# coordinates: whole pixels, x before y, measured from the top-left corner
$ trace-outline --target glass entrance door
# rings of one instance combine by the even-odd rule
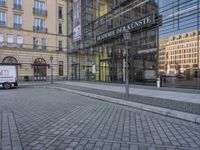
[[[46,79],[46,66],[34,66],[34,75],[35,81],[45,81]]]
[[[110,72],[109,65],[110,67],[109,62],[108,60],[102,60],[104,61],[100,60],[100,81],[106,82],[110,82]]]
[[[73,64],[72,67],[72,80],[79,80],[79,64]]]
[[[39,58],[35,60],[34,65],[34,80],[37,81],[44,81],[48,78],[46,78],[47,74],[47,70],[46,66],[47,68],[46,61],[44,59],[40,58]]]

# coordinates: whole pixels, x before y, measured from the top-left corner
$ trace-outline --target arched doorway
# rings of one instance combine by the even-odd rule
[[[43,58],[37,58],[36,60],[35,58],[34,65],[34,80],[37,81],[45,81],[46,79],[47,72],[47,68],[45,67],[47,67],[46,62]]]
[[[18,65],[21,66],[21,64],[19,64],[16,58],[12,56],[8,56],[4,58],[1,64],[2,65],[16,66],[17,74],[17,78],[18,76]]]

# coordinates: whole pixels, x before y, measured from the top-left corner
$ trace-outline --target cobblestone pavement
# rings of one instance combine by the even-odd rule
[[[0,109],[1,113],[0,118],[0,130],[1,128],[0,140],[1,150],[46,150],[114,150],[166,150],[200,150],[200,125],[185,121],[135,109],[133,108],[105,102],[98,100],[85,97],[59,90],[38,87],[30,88],[21,88],[9,90],[0,90]]]

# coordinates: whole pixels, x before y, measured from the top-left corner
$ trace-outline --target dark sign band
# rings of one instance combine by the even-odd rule
[[[138,28],[142,28],[150,25],[155,24],[155,13],[152,13],[138,19],[136,19],[122,26],[116,28],[112,30],[105,33],[103,33],[99,35],[96,36],[96,40],[97,42],[102,40],[106,40],[105,39],[113,37],[124,33],[126,30],[131,31],[137,30]]]

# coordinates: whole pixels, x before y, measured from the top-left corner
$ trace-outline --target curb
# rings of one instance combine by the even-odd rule
[[[193,114],[179,111],[174,110],[170,109],[153,106],[148,105],[134,102],[131,102],[126,100],[114,98],[106,96],[102,96],[100,95],[83,92],[77,90],[73,90],[65,88],[57,87],[46,87],[49,88],[63,90],[69,92],[84,96],[101,100],[110,102],[127,106],[133,107],[138,109],[155,113],[163,115],[170,117],[181,119],[183,120],[192,122],[200,124],[200,115]]]

